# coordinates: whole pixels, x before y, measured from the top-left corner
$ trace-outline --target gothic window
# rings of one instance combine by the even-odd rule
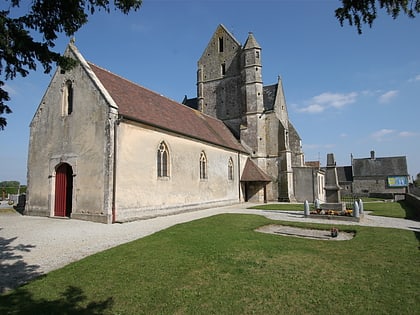
[[[72,113],[73,109],[73,85],[71,80],[67,80],[69,81],[66,81],[63,92],[63,114],[65,115],[69,115]]]
[[[226,74],[226,64],[224,63],[222,64],[221,65],[221,74],[224,75]]]
[[[207,169],[207,159],[205,154],[203,150],[200,155],[200,179],[206,179],[208,178]]]
[[[233,162],[231,158],[230,158],[228,162],[228,180],[232,181],[233,179]]]
[[[159,146],[157,152],[157,176],[160,178],[169,176],[169,154],[168,149],[165,143],[162,141]]]
[[[223,52],[224,50],[224,46],[223,37],[219,37],[219,52]]]

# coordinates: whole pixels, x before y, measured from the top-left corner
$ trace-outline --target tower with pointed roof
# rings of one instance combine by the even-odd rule
[[[249,33],[243,47],[236,38],[221,24],[217,28],[198,62],[197,83],[197,96],[196,103],[186,99],[184,103],[194,107],[206,114],[211,115],[223,121],[248,151],[252,160],[271,177],[272,181],[267,187],[266,196],[268,200],[295,201],[295,191],[293,175],[293,167],[303,167],[304,163],[301,140],[296,130],[289,120],[281,78],[274,85],[264,86],[262,74],[262,50],[253,33]],[[255,197],[262,199],[261,193]]]

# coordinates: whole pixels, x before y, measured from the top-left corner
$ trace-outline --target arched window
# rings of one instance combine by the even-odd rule
[[[168,177],[169,175],[169,154],[168,149],[166,144],[162,141],[159,145],[157,152],[157,176],[160,177]]]
[[[65,115],[69,115],[72,113],[73,109],[73,84],[71,80],[67,80],[64,87],[63,96],[63,114]]]
[[[200,155],[200,179],[207,179],[207,159],[205,154],[203,150]]]
[[[233,180],[233,161],[231,157],[228,162],[228,180]]]

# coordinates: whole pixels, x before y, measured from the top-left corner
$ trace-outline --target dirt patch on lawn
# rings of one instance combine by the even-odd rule
[[[323,230],[309,229],[294,227],[279,225],[267,225],[259,228],[254,231],[264,233],[273,234],[286,236],[306,238],[322,240],[332,240],[337,241],[350,240],[354,237],[354,233],[338,231],[337,237],[331,237],[331,230]]]

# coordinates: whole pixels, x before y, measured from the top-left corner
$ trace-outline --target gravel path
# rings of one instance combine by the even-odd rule
[[[143,220],[121,224],[108,225],[78,220],[62,219],[56,219],[41,217],[22,216],[14,211],[0,211],[0,293],[26,282],[35,277],[61,267],[97,252],[134,240],[141,238],[174,225],[222,213],[245,213],[262,215],[275,220],[312,222],[330,224],[376,226],[410,230],[420,232],[420,222],[366,215],[361,222],[348,222],[332,220],[304,218],[303,211],[267,211],[246,209],[251,204],[240,204],[227,207],[214,208]]]

